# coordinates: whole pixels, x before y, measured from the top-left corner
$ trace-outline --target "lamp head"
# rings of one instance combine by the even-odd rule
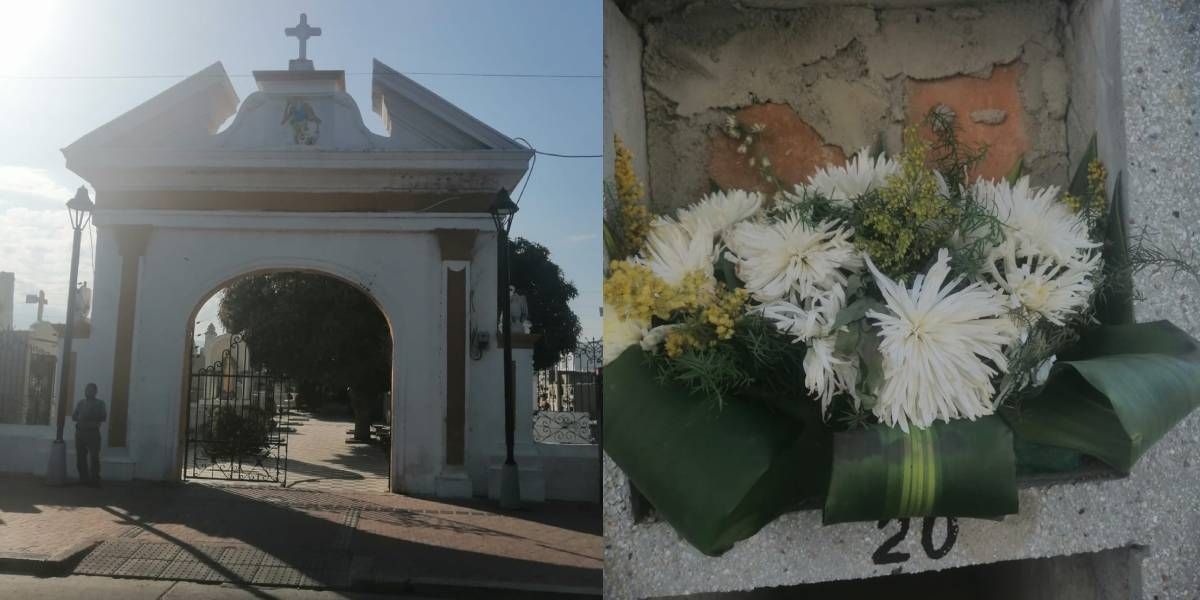
[[[518,205],[512,201],[508,191],[502,187],[497,193],[489,209],[490,213],[497,216],[506,217],[511,216],[516,213],[519,209]]]
[[[95,206],[89,196],[88,189],[84,186],[80,186],[75,195],[67,204],[72,225],[77,230],[81,230],[86,224],[94,210]]]
[[[507,190],[502,187],[497,193],[492,203],[489,207],[489,211],[494,217],[505,218],[511,218],[519,209],[518,205],[513,202]]]
[[[518,210],[517,204],[513,202],[505,188],[500,188],[488,209],[492,217],[498,232],[506,235],[511,226],[515,214]]]

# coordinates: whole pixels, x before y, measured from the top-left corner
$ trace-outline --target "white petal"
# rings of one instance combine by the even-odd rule
[[[754,215],[762,208],[764,200],[762,193],[740,190],[714,192],[705,196],[697,203],[678,211],[678,221],[691,232],[710,231],[719,235],[733,225]]]
[[[899,164],[881,155],[873,160],[869,155],[868,150],[864,148],[846,162],[844,166],[828,166],[818,170],[808,179],[808,188],[839,204],[848,205],[854,200],[870,191],[883,187],[888,179],[899,170]]]
[[[856,356],[848,357],[835,353],[835,338],[830,336],[813,339],[803,361],[806,389],[821,402],[822,413],[826,413],[834,396],[841,393],[851,393],[854,397],[856,406],[858,401],[856,390],[859,370]]]
[[[812,227],[793,215],[774,222],[742,222],[732,228],[725,237],[741,280],[754,299],[760,302],[770,302],[791,295],[801,298],[813,296],[836,285],[845,285],[847,274],[861,269],[862,263],[861,255],[850,240],[853,230],[839,226],[837,221],[828,221]]]
[[[911,289],[907,289],[878,271],[867,256],[867,265],[884,297],[889,312],[869,311],[868,315],[878,327],[881,340],[880,351],[883,356],[884,380],[874,411],[881,421],[907,431],[910,424],[920,428],[928,427],[935,419],[974,418],[992,413],[993,375],[1008,368],[1002,349],[1013,337],[1012,327],[1005,315],[1004,299],[992,289],[976,282],[958,290],[959,279],[946,282],[949,272],[949,253],[942,248],[936,262],[923,277],[916,278]]]
[[[641,342],[648,324],[634,319],[624,319],[619,316],[619,312],[605,305],[603,325],[603,364],[607,365],[618,357],[629,347]]]
[[[1094,290],[1094,276],[1100,265],[1100,256],[1098,252],[1091,253],[1087,258],[1061,265],[1044,256],[1027,257],[1019,262],[1015,245],[1009,242],[996,250],[1002,254],[1002,261],[989,262],[985,268],[984,279],[995,284],[1007,295],[1008,305],[1014,308],[1023,308],[1028,314],[1045,319],[1057,325],[1064,325],[1064,320],[1086,307]]]
[[[669,285],[678,285],[690,272],[701,271],[709,281],[713,279],[713,265],[717,249],[714,231],[705,224],[697,222],[690,228],[673,219],[660,217],[654,221],[648,234],[643,252],[637,260],[648,267]]]
[[[1089,238],[1087,225],[1082,215],[1073,213],[1058,199],[1058,187],[1030,188],[1029,177],[1022,177],[1014,185],[1002,180],[997,181],[977,180],[972,191],[976,199],[991,210],[1004,225],[1006,241],[1012,244],[1018,257],[1045,256],[1062,265],[1074,265],[1086,261],[1090,251],[1100,245]],[[997,248],[990,258],[997,261],[1003,258],[1001,248]]]

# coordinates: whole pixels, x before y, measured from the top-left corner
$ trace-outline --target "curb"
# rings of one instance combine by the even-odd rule
[[[98,541],[93,540],[80,543],[54,555],[13,552],[0,552],[0,573],[9,574],[20,574],[42,576],[55,576],[68,575],[74,563],[79,561],[89,552],[99,545]]]
[[[496,599],[555,598],[580,599],[603,598],[603,589],[598,587],[555,585],[492,580],[471,580],[447,578],[417,577],[390,577],[385,573],[377,573],[373,570],[374,556],[357,556],[352,559],[350,570],[350,589],[356,591],[392,594],[414,594],[431,597]]]
[[[585,600],[602,598],[604,591],[599,587],[556,585],[493,580],[470,580],[450,578],[390,577],[376,573],[371,577],[372,557],[356,557],[351,564],[348,585],[323,586],[315,589],[324,589],[389,594],[414,594],[435,598],[486,599],[490,600],[559,598]],[[76,564],[102,543],[94,540],[80,543],[54,555],[12,552],[0,552],[0,573],[44,577],[69,577]],[[112,577],[107,575],[96,575],[102,577]]]
[[[583,600],[603,597],[602,588],[528,583],[517,583],[506,581],[466,580],[439,578],[415,578],[352,580],[350,589],[363,592],[394,594],[413,594],[437,598],[486,599],[490,600],[559,598]]]

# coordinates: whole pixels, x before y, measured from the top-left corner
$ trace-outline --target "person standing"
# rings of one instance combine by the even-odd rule
[[[98,389],[95,383],[88,383],[85,387],[85,398],[77,403],[72,417],[76,423],[76,456],[80,482],[91,487],[99,487],[99,476],[101,439],[100,426],[107,418],[106,404],[96,397]]]

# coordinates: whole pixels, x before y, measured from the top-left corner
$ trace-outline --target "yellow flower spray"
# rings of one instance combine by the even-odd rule
[[[615,227],[613,227],[616,245],[610,258],[623,258],[637,254],[641,249],[649,231],[652,218],[651,213],[642,201],[643,187],[634,170],[632,154],[616,135],[614,137],[615,155],[614,174],[616,193]]]
[[[609,274],[603,285],[604,301],[623,318],[648,321],[653,317],[665,320],[678,311],[693,311],[712,301],[713,293],[711,279],[699,271],[688,273],[678,285],[672,286],[653,273],[649,267],[629,260],[611,262]]]
[[[718,342],[731,339],[734,335],[737,321],[744,313],[744,307],[749,298],[748,292],[743,288],[728,289],[722,286],[720,290],[711,295],[703,305],[694,307],[696,311],[683,327],[675,329],[668,333],[664,341],[664,348],[668,357],[674,358],[688,350],[715,346]]]
[[[930,144],[920,138],[916,126],[911,126],[904,131],[904,149],[898,158],[901,170],[889,179],[876,198],[866,202],[860,208],[862,218],[861,227],[856,228],[856,244],[871,256],[872,260],[887,274],[904,274],[920,265],[942,243],[948,232],[938,225],[953,222],[955,208],[950,201],[940,194],[934,173],[927,165]]]

